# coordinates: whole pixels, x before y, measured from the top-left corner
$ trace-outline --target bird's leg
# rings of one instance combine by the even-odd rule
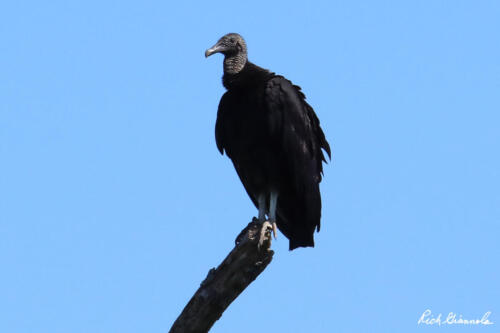
[[[267,233],[269,229],[273,229],[272,225],[270,222],[266,221],[266,211],[267,213],[266,204],[266,196],[263,192],[257,197],[258,203],[259,215],[258,220],[261,226],[259,240],[258,245],[259,249],[267,238]]]
[[[260,223],[263,223],[265,221],[266,205],[265,194],[261,193],[258,197],[258,211],[259,209],[258,215],[258,219]]]
[[[272,190],[270,193],[269,218],[270,222],[272,225],[273,234],[275,239],[276,239],[277,234],[276,213],[278,195],[277,191]]]

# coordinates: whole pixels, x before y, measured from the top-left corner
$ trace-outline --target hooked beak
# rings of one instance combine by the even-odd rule
[[[206,50],[205,53],[205,57],[208,57],[212,55],[212,54],[219,53],[223,51],[223,47],[218,44],[217,44],[212,47]]]

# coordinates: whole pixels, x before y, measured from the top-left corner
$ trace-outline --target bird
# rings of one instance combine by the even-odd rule
[[[222,83],[226,90],[219,103],[215,127],[215,137],[218,150],[229,157],[248,195],[258,210],[258,220],[261,224],[268,219],[272,226],[276,238],[276,228],[280,230],[289,241],[289,251],[301,247],[314,247],[314,232],[320,230],[321,208],[321,198],[319,186],[323,175],[323,163],[327,163],[324,152],[331,158],[331,150],[316,114],[311,106],[306,102],[306,98],[300,87],[294,84],[286,78],[254,64],[248,60],[246,41],[238,33],[229,33],[220,38],[215,45],[205,51],[205,58],[217,53],[224,55]]]

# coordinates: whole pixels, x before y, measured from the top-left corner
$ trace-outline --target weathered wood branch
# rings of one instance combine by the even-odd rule
[[[239,294],[255,280],[271,261],[274,253],[270,248],[271,244],[271,223],[258,224],[255,218],[238,236],[235,247],[218,267],[210,270],[207,276],[171,328],[169,333],[206,333],[222,315],[225,310]]]

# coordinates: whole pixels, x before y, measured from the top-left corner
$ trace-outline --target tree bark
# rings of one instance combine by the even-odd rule
[[[239,294],[255,280],[271,261],[274,253],[270,248],[271,244],[271,225],[268,221],[261,225],[255,218],[237,237],[235,247],[217,268],[212,268],[205,279],[172,326],[169,333],[201,333],[208,332],[213,325],[222,315],[225,310]]]

